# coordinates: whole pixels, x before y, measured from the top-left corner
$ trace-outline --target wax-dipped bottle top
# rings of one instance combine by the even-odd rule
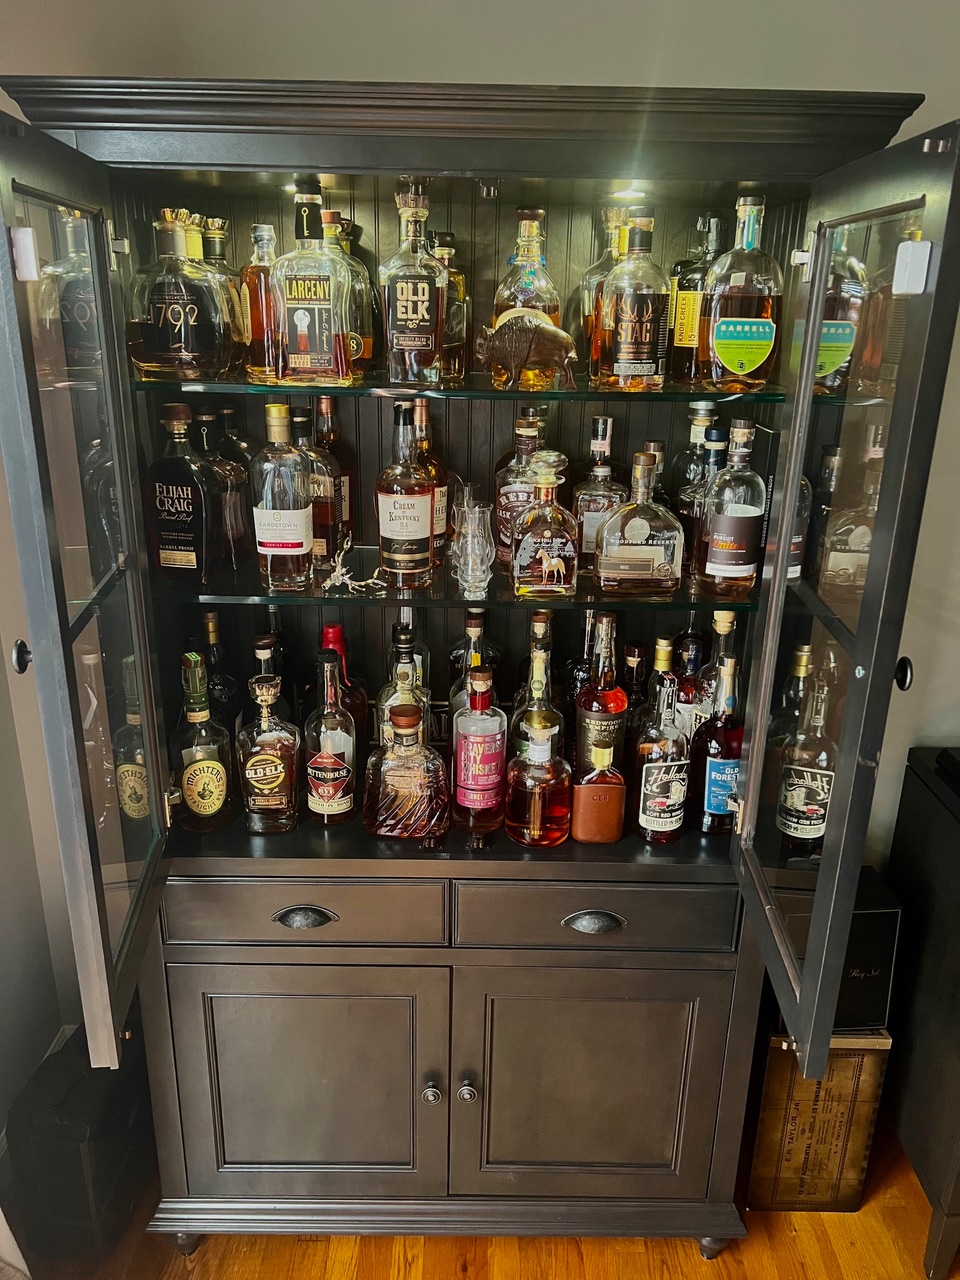
[[[230,731],[210,717],[205,661],[201,654],[187,652],[181,658],[181,678],[184,695],[185,719],[173,735],[170,752],[175,784],[182,798],[178,814],[179,823],[185,830],[202,833],[216,831],[228,824],[233,818],[234,774]]]

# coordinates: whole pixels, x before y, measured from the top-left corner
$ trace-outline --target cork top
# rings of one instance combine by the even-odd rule
[[[403,731],[408,731],[416,728],[421,724],[422,716],[420,708],[413,704],[405,704],[401,703],[391,707],[389,713],[391,724],[394,728]]]

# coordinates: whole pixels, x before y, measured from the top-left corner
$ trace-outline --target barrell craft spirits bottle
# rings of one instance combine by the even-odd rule
[[[447,268],[448,280],[445,301],[444,331],[441,376],[445,385],[458,386],[462,384],[467,368],[466,353],[468,349],[469,305],[466,277],[454,264],[456,249],[455,236],[449,232],[437,232],[432,237],[432,253]]]
[[[827,525],[824,541],[823,559],[818,590],[823,599],[855,619],[864,590],[869,565],[873,531],[878,507],[882,478],[883,458],[869,460],[863,472],[863,499],[855,507],[832,513]]]
[[[623,835],[626,798],[626,789],[623,774],[613,766],[614,749],[612,745],[599,741],[592,746],[588,760],[575,777],[572,790],[572,814],[571,835],[574,840],[584,843],[615,843]]]
[[[692,723],[694,732],[712,714],[721,663],[725,657],[734,657],[733,638],[735,630],[736,614],[728,610],[718,610],[713,613],[712,627],[715,637],[713,642],[711,659],[698,671]]]
[[[805,692],[799,727],[783,744],[776,826],[781,833],[783,846],[797,855],[818,856],[822,849],[835,774],[837,747],[825,731],[829,687],[817,678]]]
[[[690,404],[690,428],[689,443],[674,454],[661,479],[672,509],[678,510],[678,501],[681,491],[699,482],[702,477],[705,466],[705,450],[704,445],[706,429],[714,425],[717,413],[714,403],[707,401],[695,401]]]
[[[603,519],[612,511],[621,506],[627,501],[628,493],[627,488],[613,480],[610,466],[605,462],[597,461],[594,465],[588,478],[576,485],[573,492],[573,513],[578,525],[578,567],[581,572],[593,572],[595,565],[596,531]]]
[[[578,530],[576,519],[555,500],[560,475],[568,460],[562,454],[544,450],[533,455],[531,465],[534,475],[534,501],[515,519],[513,549],[513,579],[515,595],[549,598],[556,595],[571,596],[576,592]]]
[[[525,686],[520,692],[519,702],[512,716],[510,724],[510,747],[513,755],[522,759],[528,754],[532,731],[548,731],[553,737],[552,750],[558,755],[563,754],[565,737],[564,717],[554,704],[550,668],[550,649],[549,644],[536,639],[531,646],[529,674]]]
[[[582,336],[581,347],[582,358],[587,366],[591,386],[595,385],[599,367],[600,343],[600,326],[597,321],[602,302],[603,284],[610,271],[620,259],[620,234],[625,214],[622,208],[607,207],[600,210],[600,214],[606,245],[599,259],[584,271],[580,286],[581,332]]]
[[[600,740],[614,747],[614,763],[619,767],[622,761],[628,700],[626,693],[617,683],[615,648],[616,618],[614,614],[603,612],[597,615],[596,634],[590,680],[576,698],[577,760],[586,761],[593,744]]]
[[[425,745],[428,741],[430,710],[429,691],[424,689],[420,681],[414,650],[414,638],[412,628],[401,623],[394,623],[392,629],[392,647],[387,681],[379,691],[376,702],[376,709],[379,741],[383,746],[389,741],[391,732],[390,710],[395,706],[412,704],[419,707],[421,714],[420,739]]]
[[[154,225],[156,233],[157,261],[138,272],[133,284],[127,349],[137,375],[144,380],[177,378],[183,380],[215,378],[227,370],[233,357],[235,342],[240,333],[240,319],[234,316],[232,299],[226,278],[202,261],[202,240],[198,234],[199,257],[193,260],[187,250],[185,226],[175,210],[163,209]]]
[[[518,236],[514,253],[496,291],[493,310],[493,328],[516,316],[526,316],[551,326],[560,326],[560,297],[545,265],[542,225],[547,213],[541,208],[518,207],[516,211],[519,221]],[[558,371],[556,367],[534,368],[523,367],[517,385],[519,390],[529,392],[545,391],[554,387]],[[510,382],[510,372],[495,364],[491,371],[493,388],[502,389]]]
[[[154,570],[168,582],[208,584],[223,565],[222,507],[220,482],[212,467],[195,453],[189,442],[188,433],[191,416],[189,408],[182,404],[162,405],[160,418],[169,438],[164,453],[148,470],[145,483],[144,509],[151,560]]]
[[[602,519],[595,533],[595,577],[604,592],[650,598],[670,598],[680,586],[683,543],[683,529],[674,515],[652,498],[656,475],[656,457],[653,453],[642,452],[634,455],[631,500],[615,508]]]
[[[253,224],[250,232],[253,250],[250,261],[241,269],[240,306],[244,345],[244,368],[248,379],[253,382],[275,383],[280,375],[281,369],[279,332],[276,303],[271,284],[271,272],[275,263],[276,232],[272,224]]]
[[[223,431],[219,420],[215,414],[198,414],[192,425],[192,431],[197,441],[197,453],[212,469],[216,475],[220,488],[223,541],[223,554],[226,565],[236,571],[248,560],[252,551],[252,538],[248,523],[248,512],[251,506],[249,476],[245,466],[221,456],[221,446]]]
[[[134,655],[128,655],[122,661],[122,681],[125,703],[125,722],[112,738],[117,793],[122,825],[141,826],[150,814],[149,788],[140,711],[140,695]]]
[[[226,655],[220,634],[218,610],[204,610],[203,619],[205,638],[205,657],[208,695],[212,718],[234,735],[240,730],[242,713],[239,687],[235,678],[229,673]]]
[[[376,482],[376,496],[379,536],[381,574],[389,585],[402,589],[428,587],[432,581],[435,486],[429,472],[419,463],[413,405],[407,401],[397,401],[394,406],[393,461],[379,475]]]
[[[538,420],[522,416],[516,420],[514,431],[514,453],[508,462],[495,473],[495,511],[498,560],[505,565],[512,562],[515,521],[534,501],[534,474],[532,460],[542,443],[542,433]]]
[[[690,259],[676,263],[671,278],[671,293],[667,363],[667,375],[671,382],[684,386],[696,386],[698,379],[698,355],[700,318],[707,272],[721,252],[725,230],[725,223],[714,214],[703,214],[698,220],[698,230],[704,238]]]
[[[334,397],[321,395],[318,400],[317,420],[315,437],[317,445],[332,455],[339,466],[341,515],[344,543],[349,538],[352,544],[356,543],[354,514],[355,514],[357,464],[354,449],[341,438],[336,419]]]
[[[311,582],[314,523],[310,462],[291,442],[290,412],[288,405],[268,404],[265,408],[267,443],[251,462],[251,483],[254,508],[254,526],[261,579],[266,589],[272,591],[302,591]]]
[[[814,394],[842,395],[847,389],[852,358],[857,342],[867,280],[866,267],[852,253],[849,246],[850,228],[845,226],[834,229],[834,248],[826,294],[813,390]]]
[[[429,408],[431,403],[424,396],[414,400],[414,417],[417,463],[429,475],[434,487],[433,527],[432,538],[432,562],[435,568],[441,566],[450,531],[448,525],[448,470],[433,451]]]
[[[712,715],[699,726],[694,735],[690,749],[690,788],[689,811],[692,820],[704,834],[728,834],[733,830],[734,808],[730,801],[736,796],[743,734],[743,723],[739,711],[738,666],[736,657],[726,656],[720,660]]]
[[[512,758],[507,768],[504,825],[508,836],[516,842],[527,847],[550,847],[561,843],[569,836],[572,804],[572,778],[570,766],[556,751],[554,732],[530,725],[528,733],[529,746],[525,756]]]
[[[400,248],[379,267],[379,282],[382,295],[385,352],[388,380],[391,384],[436,387],[441,379],[448,275],[445,265],[430,253],[426,230],[429,202],[423,181],[411,180],[407,190],[395,193],[400,219]]]
[[[449,826],[449,790],[445,766],[439,753],[421,742],[422,711],[419,706],[408,703],[393,706],[390,711],[391,741],[382,748],[382,754],[372,754],[368,763],[364,790],[363,823],[367,830],[378,836],[434,841],[446,833]]]
[[[453,743],[452,816],[455,825],[470,832],[471,836],[482,837],[500,826],[503,819],[505,777],[506,715],[493,701],[492,671],[487,667],[476,667],[468,675],[468,705],[459,709],[454,718],[452,730]]]
[[[224,407],[217,411],[223,431],[220,446],[222,456],[245,467],[248,473],[251,461],[259,447],[248,440],[240,434],[237,427],[236,412],[233,408]]]
[[[280,382],[348,386],[353,378],[348,329],[348,312],[352,278],[338,239],[338,226],[323,224],[320,184],[300,182],[294,200],[294,229],[296,248],[275,261],[270,276],[276,311],[280,351]]]
[[[280,833],[293,830],[297,824],[298,782],[298,765],[301,739],[299,730],[276,714],[274,707],[280,693],[280,676],[258,675],[249,680],[250,696],[259,709],[258,718],[241,729],[237,739],[237,754],[247,816],[247,830],[257,834]]]
[[[331,562],[341,546],[343,539],[340,516],[341,494],[339,465],[331,453],[314,443],[313,420],[309,410],[294,410],[292,414],[292,432],[295,446],[309,461],[309,479],[313,516],[313,534],[312,553],[314,570]]]
[[[181,675],[185,706],[185,720],[175,732],[171,741],[170,757],[175,787],[181,792],[181,803],[177,811],[179,824],[184,830],[201,833],[216,831],[229,824],[234,816],[234,774],[230,731],[210,717],[204,657],[191,651],[182,656]]]
[[[717,258],[707,272],[702,295],[696,383],[701,388],[732,393],[754,392],[763,389],[772,372],[780,345],[783,280],[779,263],[759,248],[764,205],[764,197],[746,196],[738,198],[736,209],[737,230],[735,247]]]
[[[793,653],[790,672],[782,688],[780,707],[771,714],[767,730],[766,746],[761,784],[761,796],[767,804],[777,805],[783,748],[787,740],[795,735],[799,727],[801,710],[806,692],[814,678],[813,659],[810,644],[796,646]]]
[[[608,274],[603,285],[602,316],[598,386],[605,389],[633,391],[654,391],[663,389],[667,333],[667,316],[670,288],[668,279],[651,255],[654,222],[652,208],[637,206],[628,210],[628,234],[626,255]]]
[[[339,677],[340,656],[333,650],[322,650],[319,655],[320,691],[317,706],[304,723],[304,742],[306,766],[308,812],[311,819],[319,825],[334,825],[350,821],[354,812],[356,773],[356,727],[352,717],[342,704]]]
[[[323,210],[324,248],[333,253],[338,249],[350,274],[350,286],[347,301],[347,335],[354,383],[362,383],[365,373],[372,365],[373,360],[376,317],[371,282],[366,268],[361,261],[352,255],[349,248],[344,244],[343,223],[340,212],[335,210]]]
[[[680,488],[676,503],[676,509],[684,534],[682,570],[684,575],[691,577],[696,573],[696,561],[702,538],[702,529],[706,494],[711,482],[726,466],[729,429],[716,423],[704,429],[703,452],[704,456],[702,473],[698,479]]]
[[[656,844],[670,843],[679,838],[684,819],[690,764],[687,737],[676,720],[677,678],[670,672],[664,672],[655,708],[641,723],[636,739],[631,814],[636,830],[645,841]]]
[[[42,341],[41,350],[47,355],[45,373],[53,377],[84,378],[97,373],[102,365],[100,330],[85,216],[79,211],[60,206],[59,211],[66,254],[41,268],[38,310]]]
[[[699,588],[705,595],[732,600],[742,599],[748,596],[758,576],[762,552],[761,539],[767,495],[764,481],[750,466],[754,429],[752,422],[735,418],[732,425],[728,465],[709,482],[704,495],[700,542],[696,569]]]

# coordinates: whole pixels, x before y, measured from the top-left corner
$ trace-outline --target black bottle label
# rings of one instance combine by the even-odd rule
[[[436,334],[437,328],[437,290],[435,281],[430,275],[416,276],[410,275],[394,280],[387,288],[389,338],[391,349],[404,352],[434,352],[437,348]]]
[[[623,751],[626,717],[626,711],[613,713],[589,711],[578,708],[576,713],[577,729],[577,759],[583,761],[589,760],[594,744],[614,745],[614,764],[618,765]]]
[[[710,514],[706,537],[707,542],[705,570],[707,574],[728,578],[742,578],[754,576],[758,571],[760,540],[763,517],[762,509],[743,508],[741,514]]]
[[[664,374],[667,332],[668,294],[656,294],[627,289],[617,294],[615,302],[613,345],[613,373],[617,376],[654,376]]]
[[[298,240],[308,239],[323,240],[322,204],[316,200],[295,204],[294,226],[295,236]]]
[[[777,828],[785,834],[799,839],[820,840],[825,832],[828,808],[834,780],[834,771],[806,767],[785,763],[781,769],[780,789],[776,821]]]
[[[163,277],[152,287],[147,317],[142,326],[143,345],[146,353],[153,356],[203,355],[217,352],[219,348],[219,337],[224,320],[217,312],[215,299],[202,288],[181,277]]]
[[[643,829],[655,832],[666,832],[678,829],[683,821],[688,782],[689,760],[644,764],[641,774],[640,798],[638,825]]]
[[[384,567],[396,573],[418,573],[430,568],[431,562],[434,499],[432,492],[422,494],[377,494],[377,502],[381,558]]]
[[[203,490],[190,473],[180,468],[170,468],[157,465],[151,472],[148,482],[148,514],[154,526],[156,562],[161,569],[204,570],[204,526],[207,515]]]
[[[331,279],[327,274],[312,275],[290,275],[283,280],[286,309],[287,362],[291,370],[314,370],[328,372],[335,370],[335,342]],[[304,210],[312,206],[299,206]]]

